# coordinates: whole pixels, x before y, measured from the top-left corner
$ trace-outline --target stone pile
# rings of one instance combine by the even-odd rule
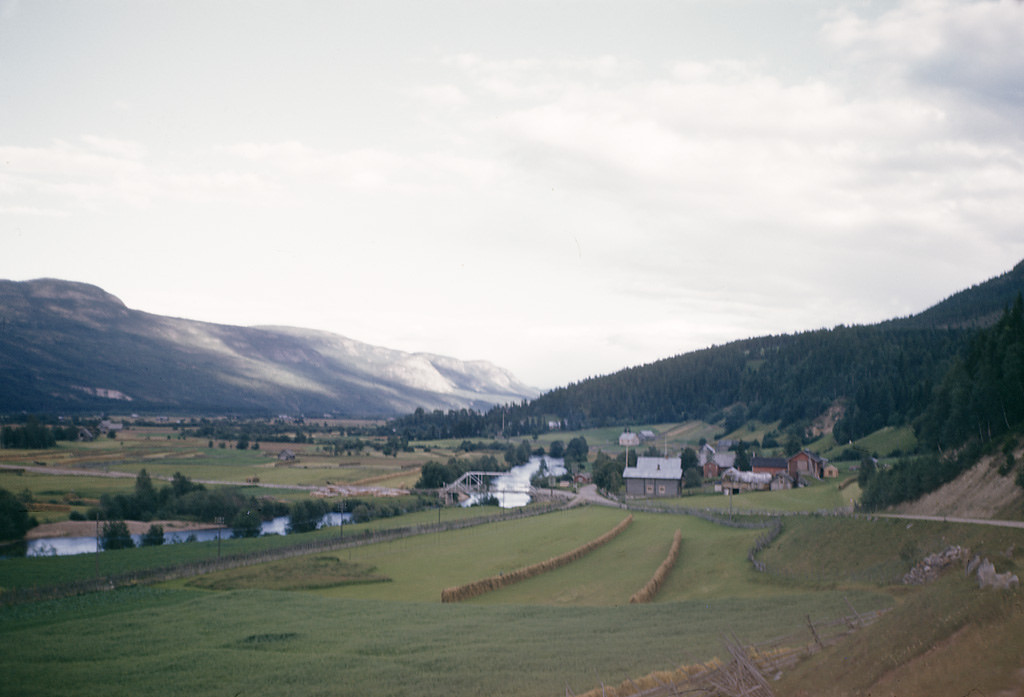
[[[903,584],[908,585],[919,585],[933,581],[948,567],[967,558],[970,551],[958,545],[948,547],[942,552],[932,554],[916,564],[903,578]]]
[[[996,572],[994,565],[991,561],[975,556],[968,565],[967,570],[968,576],[976,570],[979,588],[985,588],[990,587],[999,590],[1007,590],[1019,585],[1019,578],[1010,572],[1006,572],[1001,574]]]
[[[968,576],[976,574],[980,588],[1010,589],[1019,585],[1019,577],[1009,572],[1000,574],[996,572],[994,564],[988,559],[976,555],[971,558],[969,549],[957,545],[948,547],[942,552],[930,555],[916,564],[903,578],[903,583],[907,585],[917,585],[934,581],[945,570],[956,563],[962,563],[967,559],[965,572]]]

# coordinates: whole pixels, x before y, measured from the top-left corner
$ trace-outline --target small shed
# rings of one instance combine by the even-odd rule
[[[293,461],[297,458],[293,450],[287,449],[282,449],[278,455],[278,460],[282,462],[288,462]]]
[[[839,474],[838,470],[836,466],[831,464],[829,464],[824,467],[824,478],[838,478]]]
[[[770,484],[770,490],[773,491],[786,490],[794,488],[795,481],[786,471],[780,471],[772,476]]]

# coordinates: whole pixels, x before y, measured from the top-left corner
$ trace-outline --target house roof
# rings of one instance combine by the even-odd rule
[[[789,458],[791,460],[797,457],[802,454],[807,455],[809,459],[813,462],[820,463],[827,463],[828,460],[807,449],[804,449]]]
[[[751,469],[761,469],[784,470],[788,468],[788,460],[785,458],[753,457],[750,462]]]
[[[733,467],[735,465],[735,461],[737,454],[735,451],[716,453],[712,459],[722,469]]]
[[[625,467],[623,474],[623,479],[650,479],[681,480],[682,476],[681,460],[677,458],[638,457],[636,467]]]

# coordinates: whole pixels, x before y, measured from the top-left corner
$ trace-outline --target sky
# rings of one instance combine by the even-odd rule
[[[19,280],[47,277],[92,283],[146,312],[234,325],[286,325],[324,330],[388,348],[494,362],[536,388],[547,389],[737,339],[872,322],[917,313],[958,291],[1002,273],[1024,258],[1024,5],[1019,1],[885,0],[371,0],[0,0],[0,279]]]

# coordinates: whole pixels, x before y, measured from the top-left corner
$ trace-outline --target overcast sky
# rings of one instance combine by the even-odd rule
[[[888,319],[920,311],[957,291],[1002,273],[1024,258],[1024,5],[1018,1],[632,0],[398,1],[204,0],[0,1],[0,279],[53,277],[93,283],[147,312],[236,325],[281,324],[326,330],[389,348],[493,361],[533,386],[548,388],[735,339]]]

